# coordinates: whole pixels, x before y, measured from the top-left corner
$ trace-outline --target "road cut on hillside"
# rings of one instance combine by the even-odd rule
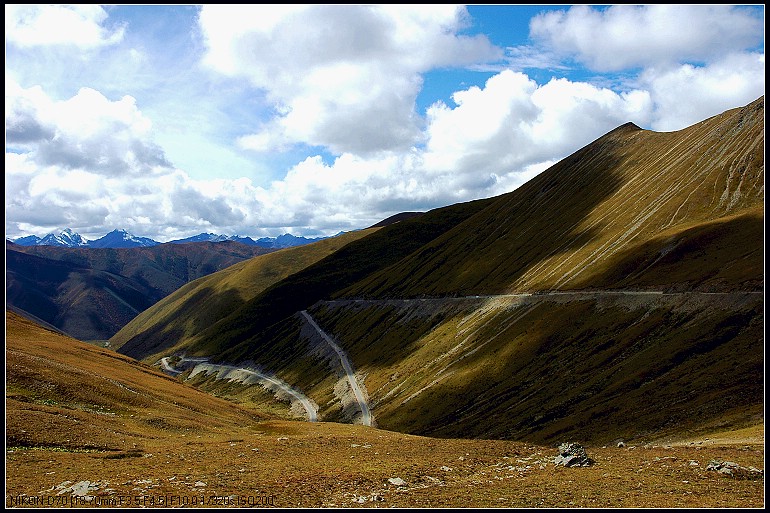
[[[228,365],[208,363],[208,358],[183,358],[178,363],[192,362],[196,364],[190,374],[190,378],[202,372],[217,372],[217,378],[245,382],[253,380],[260,383],[277,396],[281,391],[292,397],[291,402],[298,402],[305,410],[308,421],[315,423],[318,419],[318,407],[303,394],[281,380],[252,369]],[[173,375],[177,375],[183,372],[170,365],[168,356],[159,360],[162,368]]]
[[[367,401],[356,379],[355,374],[350,363],[346,352],[341,349],[339,345],[335,343],[333,339],[321,329],[312,317],[307,311],[303,310],[301,314],[331,348],[335,351],[346,374],[352,390],[362,412],[362,424],[368,426],[372,426],[372,415]]]

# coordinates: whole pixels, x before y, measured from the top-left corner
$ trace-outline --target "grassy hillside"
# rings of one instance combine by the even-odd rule
[[[274,284],[328,256],[349,244],[377,230],[369,229],[347,233],[303,246],[288,248],[254,258],[234,265],[216,273],[196,280],[180,288],[150,309],[142,313],[110,339],[110,347],[133,356],[143,352],[154,352],[181,345],[233,312],[237,311],[246,303]]]
[[[39,318],[82,340],[106,340],[142,311],[191,280],[211,273],[254,256],[273,251],[232,242],[216,243],[165,244],[147,248],[107,249],[42,246],[24,247],[6,241],[6,294],[8,304],[25,312],[32,318]]]
[[[629,448],[585,446],[596,465],[584,468],[555,467],[556,448],[511,441],[437,439],[345,424],[275,421],[180,383],[128,358],[51,332],[6,312],[6,507],[190,507],[364,507],[669,507],[674,496],[679,507],[761,507],[764,502],[764,479],[733,478],[705,469],[711,460],[732,461],[744,467],[763,467],[763,431],[710,432],[707,437],[680,439]]]
[[[124,248],[71,248],[51,246],[20,246],[6,241],[6,247],[32,255],[73,264],[79,267],[103,271],[130,278],[159,290],[165,296],[188,282],[210,274],[252,257],[269,253],[274,250],[231,241],[217,242],[203,242],[180,244],[162,244],[150,247]]]
[[[135,280],[103,271],[82,267],[76,264],[48,259],[8,249],[6,253],[6,299],[8,304],[33,318],[37,318],[83,340],[105,340],[140,312],[162,297],[160,292]]]
[[[763,423],[763,297],[758,293],[713,294],[625,295],[579,293],[461,301],[351,302],[320,303],[310,310],[315,319],[345,347],[365,380],[380,428],[445,437],[502,438],[552,444],[569,438],[600,444],[616,443],[620,440],[648,440],[676,433],[697,433],[720,427],[741,427]],[[299,363],[283,364],[282,375],[305,387],[320,405],[324,387],[310,386],[318,377],[293,375],[286,367],[297,368]]]
[[[435,239],[413,255],[339,293],[339,297],[417,297],[421,295],[464,295],[594,287],[625,287],[745,289],[761,290],[763,254],[764,153],[764,97],[743,108],[734,109],[677,132],[654,133],[627,123],[561,161],[512,193],[501,196],[482,212]],[[671,262],[679,269],[673,275]]]
[[[358,379],[367,390],[378,426],[419,434],[516,439],[553,443],[567,436],[606,444],[620,438],[644,439],[683,431],[697,432],[762,424],[764,319],[764,97],[743,108],[734,109],[677,132],[653,133],[627,123],[595,141],[507,195],[439,209],[384,227],[276,283],[173,348],[227,362],[254,362],[305,393],[321,407],[319,414],[327,420],[344,420],[339,371],[329,367],[299,310],[307,310],[349,355]],[[152,361],[172,351],[157,332],[145,331],[123,347],[123,352]],[[526,293],[514,298],[485,297],[505,293]],[[178,342],[181,332],[167,338]]]
[[[324,257],[314,262],[301,256],[299,260],[312,265],[293,267],[293,273],[285,277],[277,276],[275,283],[241,305],[224,309],[216,308],[209,310],[215,313],[210,324],[200,323],[206,328],[189,337],[179,324],[176,311],[167,317],[167,322],[134,325],[141,331],[129,339],[119,332],[110,343],[120,344],[120,352],[135,357],[153,359],[161,351],[168,350],[171,346],[168,341],[172,339],[175,350],[183,348],[191,353],[209,355],[231,350],[236,352],[226,358],[237,358],[238,345],[248,341],[249,337],[322,299],[329,297],[332,293],[398,261],[485,207],[489,199],[442,208],[380,228],[372,228],[351,234],[339,241],[351,243],[335,247],[310,245],[291,249],[301,255],[310,248],[328,248],[329,252],[313,254]],[[145,314],[154,315],[165,305],[159,304]],[[227,302],[227,298],[218,297],[215,301]],[[263,260],[257,259],[255,266]]]
[[[231,403],[196,390],[128,357],[50,331],[11,312],[6,312],[6,443],[8,447],[35,448],[76,452],[89,450],[105,452],[102,456],[124,457],[143,456],[145,444],[154,437],[171,434],[191,436],[221,432],[234,424],[252,426],[266,417],[242,410]]]

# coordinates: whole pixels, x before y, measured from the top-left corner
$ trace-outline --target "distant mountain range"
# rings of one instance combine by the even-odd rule
[[[239,262],[275,251],[274,249],[246,245],[228,241],[218,243],[204,242],[188,244],[155,244],[151,247],[66,247],[62,245],[42,245],[22,246],[6,240],[6,306],[27,317],[54,327],[81,340],[106,340],[140,312],[188,282],[221,270]],[[113,233],[99,240],[105,244],[119,244],[121,233]],[[143,243],[141,238],[125,238],[124,243]],[[75,234],[65,231],[64,235],[73,240]]]
[[[98,239],[90,241],[68,228],[58,233],[50,233],[42,237],[33,235],[17,238],[11,242],[21,246],[55,246],[75,248],[123,248],[152,247],[162,243],[146,237],[138,237],[122,229],[117,229]],[[218,235],[211,233],[201,233],[201,234],[183,239],[173,240],[168,244],[180,244],[194,242],[218,242],[233,241],[248,245],[271,249],[278,249],[299,246],[320,240],[326,237],[310,238],[295,236],[287,233],[274,238],[266,237],[255,240],[250,237]]]
[[[314,238],[298,237],[287,233],[274,238],[267,237],[261,238],[255,240],[248,236],[244,237],[236,235],[231,236],[212,234],[214,233],[201,233],[201,234],[183,239],[173,240],[168,243],[177,244],[196,242],[214,242],[233,241],[242,243],[248,245],[272,249],[279,249],[304,245],[326,238],[322,237]]]

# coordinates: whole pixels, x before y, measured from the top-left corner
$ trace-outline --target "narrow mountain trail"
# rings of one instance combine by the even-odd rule
[[[331,337],[322,330],[305,309],[300,313],[308,322],[337,354],[341,364],[345,371],[352,390],[359,405],[362,413],[362,424],[368,426],[372,426],[372,415],[367,401],[357,381],[353,370],[346,353],[335,343]]]
[[[384,400],[402,396],[396,401],[400,408],[430,389],[463,371],[461,363],[469,359],[494,342],[503,332],[489,333],[489,325],[510,326],[531,315],[548,303],[568,304],[588,300],[599,301],[602,306],[617,305],[632,309],[649,307],[662,304],[676,304],[678,308],[697,308],[701,305],[716,305],[726,303],[742,304],[748,302],[756,302],[764,293],[759,291],[710,292],[704,291],[671,292],[658,290],[610,289],[606,290],[560,290],[499,294],[491,294],[451,297],[435,297],[372,299],[351,298],[320,301],[317,305],[327,305],[339,312],[349,308],[354,312],[360,312],[362,308],[407,309],[427,315],[445,306],[456,305],[457,312],[467,309],[465,316],[458,324],[455,343],[439,350],[423,361],[398,383],[387,382],[376,390],[372,397],[376,405],[382,405]],[[307,313],[302,312],[315,329],[319,329]],[[518,305],[518,309],[508,310],[510,305]],[[483,337],[477,336],[483,332],[487,334]],[[412,389],[406,386],[410,381]],[[384,417],[389,414],[383,410]]]
[[[292,396],[292,403],[297,402],[305,409],[309,423],[318,421],[318,407],[303,394],[277,378],[250,369],[228,365],[208,363],[208,358],[182,358],[179,363],[190,362],[196,363],[190,374],[190,378],[202,372],[217,372],[217,379],[233,380],[245,383],[254,379],[277,396],[282,392]],[[169,357],[165,357],[160,360],[161,367],[176,376],[184,372],[169,365]]]
[[[616,289],[612,290],[552,290],[526,293],[493,294],[451,297],[430,297],[395,299],[362,299],[356,298],[327,300],[322,303],[333,304],[360,303],[369,304],[417,304],[427,302],[444,302],[503,299],[530,298],[540,298],[572,296],[578,297],[583,296],[589,297],[614,296],[727,296],[762,295],[762,291],[712,292],[700,291],[676,292],[667,292],[656,290],[633,290]]]
[[[672,301],[693,301],[697,303],[719,301],[753,301],[762,291],[718,292],[697,291],[669,292],[657,290],[615,290],[560,290],[499,294],[489,294],[454,297],[432,297],[393,299],[370,299],[352,298],[321,301],[321,303],[344,309],[356,305],[360,307],[388,305],[419,309],[426,307],[430,309],[442,304],[463,304],[474,309],[460,322],[457,343],[441,354],[422,364],[421,371],[429,372],[433,378],[398,402],[402,406],[455,373],[459,363],[473,356],[497,338],[499,333],[486,340],[477,340],[475,336],[493,323],[508,325],[529,315],[546,302],[568,303],[591,298],[620,301],[628,307]],[[317,422],[319,407],[305,395],[279,379],[252,369],[230,365],[208,363],[208,358],[182,358],[176,368],[170,362],[170,357],[160,358],[159,365],[167,373],[176,376],[193,366],[189,378],[202,372],[217,373],[216,379],[235,380],[246,384],[259,383],[281,399],[287,400],[304,408],[308,422]],[[361,412],[360,423],[367,426],[375,425],[367,391],[358,378],[348,355],[333,338],[323,330],[307,310],[301,310],[300,314],[311,328],[320,336],[319,347],[326,345],[330,363],[341,366],[346,376],[340,376],[340,383],[347,384],[352,395],[351,406]],[[505,305],[512,301],[523,306],[520,310],[506,312]],[[402,382],[387,393],[379,401],[394,395],[406,382]],[[187,364],[184,370],[178,366]]]

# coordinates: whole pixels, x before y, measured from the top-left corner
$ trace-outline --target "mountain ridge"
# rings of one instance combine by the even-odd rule
[[[305,311],[350,357],[357,379],[364,383],[378,424],[387,429],[435,436],[513,438],[551,443],[566,436],[610,444],[613,440],[665,433],[670,417],[693,431],[720,424],[741,425],[756,421],[762,402],[764,98],[675,132],[656,133],[626,123],[588,144],[509,194],[441,208],[385,226],[308,267],[277,282],[234,309],[206,313],[210,321],[183,333],[175,326],[173,306],[158,303],[164,322],[139,328],[119,350],[153,364],[159,357],[183,353],[229,364],[251,360],[302,391],[320,406],[319,418],[340,422],[346,417],[336,389],[338,378],[319,357],[300,311]],[[735,386],[728,387],[718,379],[729,369]],[[175,334],[158,345],[159,333]],[[197,382],[202,388],[218,386],[211,382]]]
[[[276,237],[263,237],[256,240],[247,236],[234,235],[230,236],[211,233],[203,233],[182,239],[177,239],[164,243],[159,242],[147,237],[138,237],[123,229],[115,229],[104,236],[94,240],[88,240],[66,227],[57,234],[52,232],[42,237],[35,235],[23,236],[9,241],[21,246],[51,246],[97,248],[112,248],[149,247],[162,244],[180,244],[192,242],[218,242],[233,241],[248,245],[274,249],[297,246],[311,243],[328,237],[308,238],[287,233]]]

